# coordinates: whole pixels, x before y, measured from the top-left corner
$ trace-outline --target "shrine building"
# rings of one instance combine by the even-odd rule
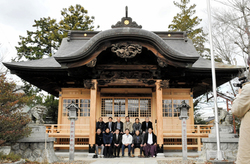
[[[99,117],[103,117],[104,121],[108,121],[108,117],[112,116],[114,122],[118,116],[124,122],[126,116],[130,116],[130,121],[134,122],[134,119],[138,117],[141,123],[148,116],[153,124],[153,131],[157,136],[158,152],[165,150],[181,149],[181,121],[179,118],[180,111],[176,109],[183,99],[191,106],[187,123],[188,149],[192,149],[201,150],[202,145],[201,138],[207,137],[211,129],[211,125],[195,125],[194,120],[193,99],[207,92],[212,90],[211,60],[202,59],[194,47],[192,42],[187,36],[187,32],[153,31],[148,31],[144,29],[130,18],[126,16],[106,31],[68,31],[68,38],[64,38],[57,52],[52,57],[36,60],[21,62],[11,62],[3,64],[14,74],[49,93],[59,98],[58,115],[58,124],[46,125],[49,136],[56,138],[55,149],[68,149],[70,128],[66,106],[74,100],[79,107],[78,116],[76,123],[76,149],[94,151],[96,123]],[[221,63],[215,63],[217,83],[218,86],[230,80],[237,75],[241,68],[234,66]]]

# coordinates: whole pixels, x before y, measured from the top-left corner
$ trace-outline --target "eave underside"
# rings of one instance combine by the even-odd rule
[[[122,87],[131,88],[151,88],[155,89],[155,80],[160,79],[165,80],[169,80],[169,85],[166,87],[173,88],[192,88],[194,98],[199,96],[211,90],[212,87],[211,70],[193,69],[188,69],[169,67],[159,69],[151,70],[130,70],[124,71],[114,70],[116,71],[108,70],[108,71],[91,68],[84,66],[84,69],[60,70],[50,69],[52,70],[11,70],[17,75],[23,79],[55,96],[58,96],[61,88],[86,88],[86,84],[85,82],[91,79],[97,79],[99,88],[124,88]],[[216,73],[217,83],[217,87],[231,80],[232,78],[237,76],[239,69],[226,69],[222,70],[217,70]]]

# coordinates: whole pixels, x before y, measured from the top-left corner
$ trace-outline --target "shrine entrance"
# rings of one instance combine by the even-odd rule
[[[150,118],[148,119],[154,123],[155,118],[154,105],[155,101],[152,96],[152,89],[150,88],[133,88],[135,89],[129,88],[102,88],[100,92],[99,105],[97,105],[97,120],[99,117],[103,117],[104,122],[107,122],[109,117],[112,117],[114,122],[117,121],[117,118],[120,117],[122,122],[125,122],[125,117],[128,116],[130,117],[130,121],[133,123],[135,122],[135,118],[139,118],[141,122],[145,121],[146,116]]]

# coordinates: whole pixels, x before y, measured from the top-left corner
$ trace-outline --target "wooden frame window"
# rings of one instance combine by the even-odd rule
[[[68,110],[65,108],[70,104],[71,104],[73,100],[74,100],[75,104],[81,109],[78,112],[78,116],[83,117],[89,117],[90,115],[90,99],[73,99],[64,98],[63,101],[63,115],[64,117],[68,116]]]
[[[164,99],[162,102],[162,106],[163,104],[162,109],[163,117],[179,117],[180,115],[180,110],[178,109],[179,110],[175,109],[180,105],[183,100],[179,99]],[[185,99],[185,102],[190,105],[189,100],[187,99]],[[189,116],[189,111],[188,114]]]
[[[101,101],[102,101],[101,112],[101,116],[104,117],[123,117],[127,115],[130,117],[151,117],[151,98],[102,98]]]

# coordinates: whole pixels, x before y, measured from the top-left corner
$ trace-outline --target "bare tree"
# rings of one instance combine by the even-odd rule
[[[250,56],[250,18],[250,0],[215,0],[225,6],[223,9],[216,10],[214,13],[215,22],[214,25],[215,26],[213,34],[215,39],[213,40],[215,47],[215,51],[216,55],[229,64],[237,64],[235,57],[238,55],[243,57],[245,62],[248,56]]]

